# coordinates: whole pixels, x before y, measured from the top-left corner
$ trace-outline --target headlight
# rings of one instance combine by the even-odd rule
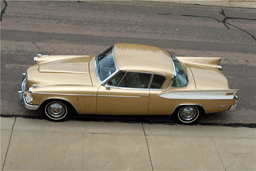
[[[29,104],[33,104],[32,90],[32,86],[31,88],[30,86],[29,91],[26,91],[26,99],[28,103]]]

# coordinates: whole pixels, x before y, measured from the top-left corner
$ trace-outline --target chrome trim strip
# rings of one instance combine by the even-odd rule
[[[229,92],[236,92],[236,90],[219,90],[209,91],[211,90],[202,91],[196,90],[198,91],[173,91],[165,92],[161,94],[157,95],[160,97],[168,99],[181,99],[198,100],[233,100],[233,97],[231,96],[227,96],[226,93]]]
[[[217,105],[214,107],[223,107],[228,106],[228,104],[227,106],[225,101],[223,105]]]
[[[119,87],[107,85],[106,87],[114,88],[119,89],[126,89],[130,90],[128,89],[133,90],[161,90],[159,89],[153,89],[143,88],[139,88],[125,87]]]
[[[122,97],[135,98],[140,98],[140,96],[128,96],[114,95],[98,95],[98,97]]]
[[[55,95],[61,95],[74,96],[95,96],[97,95],[85,94],[71,94],[57,93],[49,93],[37,92],[32,93],[35,94],[42,94]]]
[[[141,96],[142,96],[146,97],[150,95],[148,94],[141,94]]]

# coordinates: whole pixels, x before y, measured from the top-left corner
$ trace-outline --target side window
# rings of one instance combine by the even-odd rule
[[[125,76],[124,78],[118,86],[121,87],[139,88],[148,88],[149,83],[151,76],[151,74],[139,73],[132,72],[128,72]]]
[[[183,87],[187,85],[188,83],[189,82],[185,79],[187,78],[185,78],[181,75],[176,75],[178,76],[174,77],[174,80],[172,84],[172,87]]]
[[[161,89],[162,86],[165,81],[165,77],[164,76],[158,75],[155,74],[151,84],[151,87],[149,88],[156,89]]]
[[[113,78],[108,82],[108,85],[113,86],[118,86],[119,83],[125,74],[127,72],[120,71],[122,72],[120,72]]]

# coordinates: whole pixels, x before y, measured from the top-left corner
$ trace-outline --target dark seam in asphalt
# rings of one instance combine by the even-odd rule
[[[211,139],[217,152],[220,159],[222,163],[224,170],[226,171],[226,169],[223,162],[217,149],[214,141],[211,136]]]
[[[145,138],[147,146],[149,156],[151,165],[152,171],[154,171],[154,170],[151,157],[150,151],[147,139],[147,134],[146,136],[145,130],[142,122],[142,126]]]
[[[4,14],[7,7],[7,3],[6,0],[3,0],[3,1],[5,4],[5,6],[1,12],[0,19],[0,23],[2,20],[3,14]]]
[[[12,127],[11,135],[10,136],[8,145],[7,150],[5,156],[5,158],[3,164],[2,171],[4,171],[4,169],[7,157],[8,154],[11,141],[13,132],[13,129],[16,122],[16,116]]]
[[[40,51],[40,49],[35,42],[31,42],[37,47]]]
[[[225,17],[223,20],[218,20],[217,18],[208,16],[204,16],[190,15],[182,15],[180,16],[191,17],[198,17],[207,18],[214,19],[219,22],[223,23],[226,28],[229,29],[231,28],[227,26],[229,25],[242,31],[249,35],[256,41],[256,37],[247,31],[241,28],[231,24],[227,22],[227,20],[232,19],[250,20],[255,20],[256,22],[256,19],[251,18],[247,18],[231,17],[227,17],[223,9],[220,10],[222,11],[218,13]]]

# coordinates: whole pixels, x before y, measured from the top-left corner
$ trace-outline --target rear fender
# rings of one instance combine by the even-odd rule
[[[220,68],[220,64],[221,58],[219,57],[175,57],[183,63],[185,64],[192,65],[200,66],[204,67],[215,68],[220,70],[223,68]]]

